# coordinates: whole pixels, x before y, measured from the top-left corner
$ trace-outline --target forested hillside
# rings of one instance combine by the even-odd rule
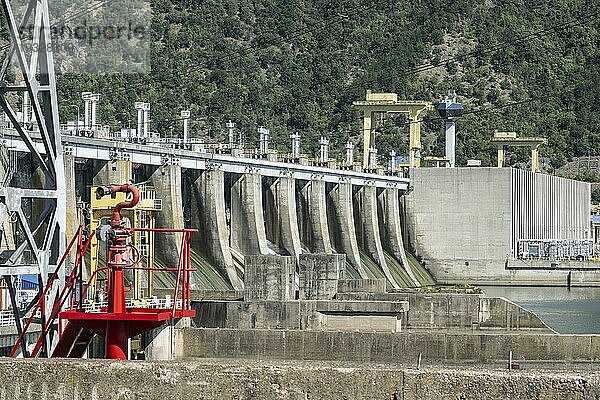
[[[74,119],[72,104],[78,101],[80,91],[93,90],[102,94],[101,119],[117,128],[136,118],[132,102],[142,100],[152,103],[152,129],[168,134],[181,132],[181,121],[176,120],[181,109],[191,109],[193,135],[215,141],[224,137],[224,123],[231,118],[248,134],[249,140],[256,140],[256,126],[263,125],[270,128],[276,146],[286,150],[291,132],[303,133],[303,151],[311,154],[320,134],[332,138],[334,152],[340,152],[348,138],[360,145],[360,117],[351,107],[352,101],[363,99],[367,89],[397,92],[401,98],[438,101],[447,90],[454,89],[468,111],[458,125],[458,164],[472,158],[481,159],[485,165],[494,165],[496,151],[488,142],[494,130],[515,130],[522,136],[545,136],[550,143],[541,153],[550,160],[549,171],[576,156],[600,155],[600,63],[598,22],[600,5],[594,0],[423,0],[419,1],[365,0],[153,0],[151,73],[147,75],[61,75],[58,82],[64,119]],[[377,141],[382,159],[392,148],[405,152],[408,128],[401,118],[382,119]],[[423,155],[443,155],[442,123],[433,111],[425,119]],[[525,150],[510,152],[508,162],[513,164],[527,161]]]

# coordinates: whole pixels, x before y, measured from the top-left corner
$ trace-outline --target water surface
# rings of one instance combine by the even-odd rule
[[[600,334],[600,288],[573,288],[569,290],[563,287],[532,287],[482,286],[487,296],[492,297],[504,297],[537,314],[542,320],[559,333],[572,334]]]

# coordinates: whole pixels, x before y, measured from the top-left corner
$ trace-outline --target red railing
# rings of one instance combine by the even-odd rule
[[[78,310],[83,311],[84,301],[87,297],[89,288],[92,282],[99,272],[104,271],[110,272],[107,266],[96,269],[84,285],[83,280],[83,257],[90,245],[95,233],[93,231],[84,243],[83,228],[81,225],[70,242],[55,271],[50,278],[40,297],[10,353],[9,357],[14,357],[23,342],[25,334],[34,320],[38,311],[40,311],[42,326],[40,337],[31,353],[30,357],[38,356],[40,349],[44,349],[43,354],[49,356],[51,352],[47,350],[46,337],[63,309]],[[146,228],[124,228],[130,232],[182,233],[182,242],[177,268],[162,267],[156,268],[143,267],[139,265],[139,252],[131,265],[123,267],[123,269],[153,271],[163,271],[174,272],[177,276],[174,290],[172,314],[174,318],[176,310],[191,310],[190,290],[191,272],[197,270],[191,267],[190,259],[191,249],[191,234],[199,231],[192,229]],[[74,245],[77,240],[77,251],[74,266],[49,315],[45,316],[45,300],[50,289],[58,277],[60,269]],[[65,309],[65,301],[70,298],[69,306]],[[59,334],[62,335],[62,325],[59,321]],[[181,307],[178,307],[180,292],[181,285]],[[79,297],[74,289],[79,284]],[[132,247],[137,253],[137,248]],[[28,356],[25,351],[24,356]]]
[[[72,248],[76,240],[78,240],[78,250],[75,265],[69,277],[70,282],[74,273],[79,266],[77,262],[81,263],[80,251],[83,234],[83,227],[79,225],[79,227],[69,244],[65,252],[57,265],[56,269],[49,279],[38,301],[32,310],[29,318],[8,357],[13,357],[16,353],[21,344],[26,333],[33,321],[38,311],[40,310],[41,320],[46,322],[37,343],[45,341],[45,336],[47,332],[46,327],[52,322],[52,318],[46,318],[45,313],[45,300],[50,289],[58,277],[61,268]],[[66,284],[61,293],[55,305],[51,314],[53,314],[55,310],[60,309],[64,303],[63,295],[69,286]],[[91,235],[88,241],[88,246],[90,240],[93,235]]]

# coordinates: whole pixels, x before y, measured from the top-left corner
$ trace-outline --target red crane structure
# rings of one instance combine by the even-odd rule
[[[71,272],[56,304],[50,315],[44,316],[43,295],[24,328],[25,333],[38,309],[42,314],[42,321],[48,321],[44,324],[42,335],[31,353],[32,357],[49,354],[53,357],[63,357],[76,358],[83,356],[94,335],[104,336],[106,345],[106,359],[128,359],[128,339],[147,331],[162,326],[169,320],[195,316],[195,311],[191,309],[190,294],[190,248],[191,234],[198,231],[193,229],[145,228],[126,227],[121,215],[121,210],[134,207],[139,202],[139,190],[130,183],[118,186],[99,187],[96,192],[97,197],[101,197],[121,192],[131,195],[130,199],[116,204],[110,225],[99,228],[101,239],[107,241],[107,265],[97,269],[84,285],[82,278],[82,259],[90,244],[94,231],[84,244],[81,227],[68,247],[61,263],[65,260],[76,239],[78,239],[77,252],[75,266]],[[127,306],[124,271],[133,269],[163,271],[175,274],[177,278],[171,305],[166,308],[140,307]],[[149,230],[162,234],[182,234],[182,243],[177,267],[149,268],[140,265],[139,250],[130,242],[134,232]],[[86,309],[84,300],[89,297],[87,291],[92,281],[100,271],[106,271],[108,304],[97,311]],[[55,347],[50,352],[45,341],[45,330],[51,328],[53,321],[59,317],[60,337]],[[21,334],[10,355],[15,355],[23,339]],[[60,311],[70,297],[70,305],[66,310]]]

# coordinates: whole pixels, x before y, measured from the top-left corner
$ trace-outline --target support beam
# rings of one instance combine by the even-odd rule
[[[64,155],[64,165],[66,189],[66,237],[69,241],[75,234],[78,228],[79,224],[77,208],[76,188],[75,181],[75,158],[71,155]],[[69,264],[73,264],[77,250],[75,245],[70,252],[68,260]],[[71,270],[70,266],[67,270]]]
[[[433,108],[431,102],[399,100],[397,94],[393,93],[374,93],[367,89],[365,101],[358,101],[353,103],[353,106],[359,110],[363,111],[363,168],[369,168],[369,149],[375,146],[375,139],[372,124],[373,113],[401,113],[407,115],[410,124],[409,133],[410,137],[409,142],[409,158],[411,167],[420,167],[420,154],[421,144],[420,140],[421,114]]]
[[[531,151],[531,171],[535,173],[540,172],[539,157],[539,146],[532,146]]]
[[[192,238],[192,246],[200,249],[229,281],[235,290],[243,290],[243,282],[239,277],[234,265],[229,244],[229,229],[227,225],[224,192],[224,174],[222,170],[217,168],[213,168],[204,171],[193,181],[191,213],[191,226],[199,229],[200,233]]]
[[[498,146],[497,157],[497,167],[499,168],[503,168],[505,155],[504,146],[500,145]]]
[[[409,163],[410,167],[420,167],[420,163],[421,157],[420,153],[421,149],[421,135],[420,131],[421,129],[420,114],[412,111],[409,115],[409,125]]]
[[[363,141],[364,145],[363,150],[363,167],[369,166],[369,149],[374,141],[374,134],[372,130],[372,118],[373,110],[369,108],[363,109]]]

